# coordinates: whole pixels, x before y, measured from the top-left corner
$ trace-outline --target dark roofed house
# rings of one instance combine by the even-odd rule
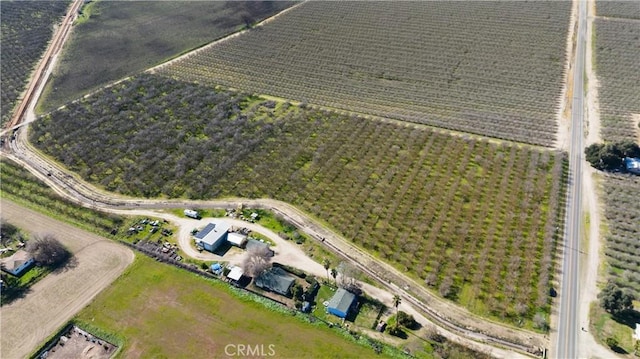
[[[255,280],[255,285],[263,289],[267,290],[286,296],[288,296],[291,288],[296,280],[289,275],[281,268],[277,267],[273,267],[259,275]]]
[[[3,270],[16,276],[20,276],[35,263],[33,257],[27,252],[23,250],[19,250],[12,255],[12,256],[2,259],[1,264],[2,270]]]
[[[342,288],[339,288],[329,302],[327,308],[328,312],[341,318],[346,318],[349,312],[353,307],[357,301],[356,300],[356,296]]]

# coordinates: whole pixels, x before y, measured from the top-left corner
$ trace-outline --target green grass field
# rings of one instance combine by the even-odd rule
[[[84,5],[83,14],[77,23],[52,76],[47,85],[39,106],[42,111],[47,112],[105,84],[136,73],[166,60],[215,40],[274,14],[292,5],[290,1],[261,2],[243,1],[138,1],[115,2],[99,0]]]
[[[615,338],[618,342],[619,347],[626,351],[628,353],[634,353],[634,341],[632,336],[634,329],[628,325],[615,319],[601,307],[596,303],[592,303],[590,310],[590,315],[591,320],[590,325],[590,329],[599,343],[606,347],[606,338],[611,337]]]
[[[375,356],[373,348],[358,344],[321,324],[313,325],[280,310],[267,307],[248,298],[239,297],[226,283],[208,281],[172,266],[161,264],[139,255],[133,264],[113,285],[106,289],[87,307],[77,315],[77,320],[117,335],[123,344],[119,357],[124,358],[154,357],[187,358],[224,357],[227,344],[263,345],[268,351],[268,345],[272,344],[277,357],[288,358],[361,358]]]

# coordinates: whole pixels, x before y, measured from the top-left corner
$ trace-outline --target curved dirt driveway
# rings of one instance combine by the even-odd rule
[[[90,233],[15,204],[5,199],[0,200],[0,211],[2,218],[31,233],[52,233],[74,253],[77,263],[75,267],[56,273],[51,273],[34,285],[25,297],[0,308],[0,358],[18,358],[25,357],[43,343],[45,339],[82,309],[101,291],[115,280],[134,259],[133,252],[126,247],[92,233]]]

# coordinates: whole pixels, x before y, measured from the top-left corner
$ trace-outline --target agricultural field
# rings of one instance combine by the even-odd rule
[[[640,92],[637,87],[640,82],[640,71],[638,71],[638,60],[640,56],[640,22],[636,20],[627,21],[620,19],[604,19],[596,16],[595,23],[595,60],[597,76],[600,83],[599,93],[600,111],[602,126],[601,134],[604,140],[614,142],[626,140],[632,140],[637,141],[640,130],[637,123],[640,119],[634,119],[633,115],[639,116],[640,112]],[[598,1],[596,10],[602,4]]]
[[[598,0],[596,3],[597,8],[596,15],[604,17],[626,18],[635,19],[640,19],[640,4],[636,1],[604,1]]]
[[[355,343],[348,335],[342,336],[322,323],[313,325],[293,316],[279,305],[263,300],[266,304],[257,302],[246,293],[231,289],[227,283],[208,281],[183,270],[158,262],[143,256],[138,256],[131,267],[110,287],[106,289],[76,317],[76,322],[93,332],[112,333],[123,346],[119,356],[124,358],[151,357],[188,357],[192,358],[215,357],[225,357],[234,347],[225,349],[228,344],[263,345],[265,354],[272,348],[276,357],[289,358],[362,358],[375,356],[374,350],[370,345]],[[156,325],[160,320],[164,325]]]
[[[3,1],[0,10],[0,42],[2,46],[0,53],[0,71],[2,75],[2,85],[0,89],[0,125],[5,124],[10,118],[17,101],[27,84],[29,76],[44,52],[53,34],[54,25],[60,21],[64,15],[70,1]]]
[[[638,61],[640,57],[640,22],[636,19],[630,20],[624,18],[640,18],[640,5],[635,2],[618,2],[596,1],[595,40],[594,45],[596,72],[600,85],[599,89],[600,115],[602,125],[601,136],[605,142],[632,141],[638,142],[640,138],[640,101]],[[620,286],[631,290],[636,297],[640,297],[640,224],[640,203],[637,199],[640,188],[640,178],[636,176],[614,174],[605,174],[603,184],[605,207],[605,217],[608,229],[606,254],[609,266],[609,276]],[[599,16],[606,16],[612,18],[603,18]]]
[[[571,2],[470,2],[429,1],[425,2],[343,2],[337,3],[307,2],[284,14],[274,21],[162,68],[160,73],[180,79],[213,85],[222,85],[253,93],[265,94],[335,109],[402,120],[532,144],[552,146],[556,138],[556,116],[562,88]]]
[[[66,224],[2,198],[0,202],[3,218],[33,234],[48,233],[58,238],[65,247],[73,253],[73,258],[64,269],[55,270],[31,286],[23,298],[2,306],[2,328],[12,328],[4,331],[0,337],[0,358],[28,358],[30,352],[34,350],[40,342],[69,320],[84,307],[102,290],[115,280],[133,260],[134,254],[130,249],[97,235]]]
[[[460,303],[476,313],[531,327],[534,315],[549,312],[549,289],[552,278],[555,247],[560,236],[566,160],[562,153],[505,143],[501,144],[459,136],[421,126],[370,120],[225,91],[145,73],[54,112],[34,124],[29,135],[32,143],[90,181],[109,190],[137,196],[207,198],[231,196],[273,198],[292,203],[328,224],[353,242],[420,279],[443,296]]]
[[[608,225],[609,233],[607,237],[608,243],[606,251],[610,267],[610,273],[619,286],[628,288],[635,294],[636,298],[640,298],[640,202],[637,197],[640,192],[640,176],[624,176],[612,174],[605,176],[604,189],[606,205],[605,216]]]
[[[129,1],[124,2],[94,1],[84,5],[71,37],[46,88],[39,110],[47,112],[108,83],[133,74],[232,33],[281,11],[295,3],[288,1]]]

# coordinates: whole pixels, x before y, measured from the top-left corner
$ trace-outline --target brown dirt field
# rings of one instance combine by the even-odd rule
[[[0,211],[2,218],[31,233],[52,233],[73,252],[76,260],[74,267],[55,273],[51,273],[34,285],[25,297],[0,308],[0,358],[23,358],[36,349],[47,338],[89,303],[99,292],[110,284],[133,262],[134,256],[130,249],[104,238],[50,218],[37,212],[24,208],[5,199],[0,199]]]

